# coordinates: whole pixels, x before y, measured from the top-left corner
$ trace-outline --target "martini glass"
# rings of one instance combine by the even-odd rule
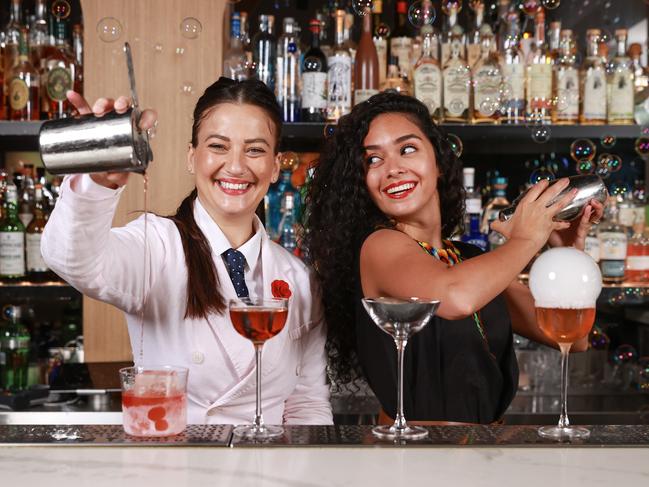
[[[372,431],[374,435],[382,439],[397,440],[401,439],[416,440],[425,438],[429,433],[423,428],[415,426],[408,426],[403,411],[403,373],[404,351],[409,338],[426,326],[434,315],[440,303],[438,300],[424,300],[416,298],[402,299],[380,297],[378,298],[363,298],[362,302],[366,310],[378,327],[392,337],[397,348],[398,359],[397,392],[397,412],[394,424],[390,426],[384,425],[375,427]]]

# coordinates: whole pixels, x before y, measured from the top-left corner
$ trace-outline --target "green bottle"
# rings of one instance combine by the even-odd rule
[[[0,278],[5,279],[15,279],[24,277],[25,273],[25,227],[19,218],[18,213],[18,203],[17,188],[12,183],[6,186],[4,198],[3,218],[0,224]]]
[[[16,392],[27,388],[28,382],[29,348],[30,342],[30,336],[28,330],[21,322],[21,307],[8,305],[3,310],[3,316],[9,321],[0,322],[0,390],[12,392]]]

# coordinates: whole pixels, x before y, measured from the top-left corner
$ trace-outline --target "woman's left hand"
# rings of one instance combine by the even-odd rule
[[[585,244],[585,240],[593,223],[599,223],[603,215],[604,209],[604,205],[596,200],[591,200],[585,208],[581,218],[573,221],[567,229],[553,231],[548,239],[548,243],[551,247],[572,246],[580,250],[584,250]]]

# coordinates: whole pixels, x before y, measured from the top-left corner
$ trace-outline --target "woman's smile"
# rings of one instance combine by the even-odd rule
[[[401,181],[395,182],[389,185],[382,189],[382,192],[392,199],[403,199],[409,197],[418,185],[417,181],[408,180],[406,181]]]

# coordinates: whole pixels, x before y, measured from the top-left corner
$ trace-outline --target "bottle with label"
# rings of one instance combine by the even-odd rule
[[[282,214],[281,221],[279,225],[279,241],[280,245],[290,252],[295,253],[298,247],[297,236],[297,228],[294,204],[295,200],[295,195],[291,192],[286,192],[282,197]]]
[[[349,50],[345,45],[344,32],[345,11],[340,9],[336,11],[336,18],[335,43],[333,54],[328,60],[328,76],[327,80],[328,88],[327,111],[327,119],[330,121],[337,121],[341,116],[345,115],[351,111],[352,101],[352,59]]]
[[[479,200],[475,200],[475,205],[466,208],[469,226],[461,238],[461,241],[476,246],[485,252],[488,250],[488,242],[487,238],[480,230],[481,209],[481,205],[477,205]]]
[[[414,96],[427,106],[430,114],[435,121],[440,122],[442,118],[442,74],[439,62],[433,54],[433,50],[436,45],[434,41],[434,34],[432,25],[426,25],[421,28],[422,40],[422,53],[414,68],[413,80],[414,88]]]
[[[469,33],[467,39],[467,58],[469,66],[473,67],[476,62],[481,58],[481,52],[482,36],[488,29],[491,33],[491,27],[484,22],[485,5],[481,1],[476,3],[474,7],[475,20],[475,24]]]
[[[508,208],[511,204],[507,198],[506,194],[508,183],[507,177],[497,176],[492,179],[492,194],[485,207],[481,227],[481,231],[485,234],[489,234],[491,228],[491,224],[499,219],[499,214],[501,210]]]
[[[584,251],[591,256],[595,262],[599,263],[600,257],[600,247],[598,235],[598,225],[592,225],[586,237],[585,242]]]
[[[18,392],[27,388],[28,384],[29,350],[30,342],[30,336],[28,330],[21,320],[21,308],[18,306],[5,306],[2,311],[4,321],[0,321],[0,390],[8,392]]]
[[[408,3],[404,0],[397,0],[396,7],[396,24],[390,40],[390,56],[396,57],[398,61],[398,65],[402,76],[407,76],[410,80],[410,72],[411,62],[410,58],[412,50],[412,37],[408,27]]]
[[[233,12],[231,17],[230,36],[230,43],[228,48],[223,55],[223,76],[239,81],[248,78],[248,60],[242,45],[240,29],[241,21],[239,12]]]
[[[310,20],[311,42],[311,46],[305,53],[302,65],[302,94],[301,98],[302,114],[302,121],[307,122],[324,122],[326,118],[327,106],[327,60],[323,52],[320,48],[320,36],[321,22],[316,19]]]
[[[507,14],[504,24],[508,26],[502,38],[502,45],[501,70],[503,78],[503,88],[501,92],[501,123],[512,124],[524,123],[526,103],[525,96],[525,81],[526,67],[523,55],[519,48],[520,36],[520,30],[517,11]]]
[[[411,87],[408,78],[402,75],[398,65],[398,59],[394,56],[390,56],[387,75],[384,85],[382,87],[382,91],[390,91],[406,95],[411,95]]]
[[[560,46],[554,68],[554,90],[556,103],[552,115],[552,120],[554,124],[576,124],[579,119],[579,72],[576,65],[576,51],[571,30],[566,29],[561,31],[560,38]]]
[[[473,65],[472,71],[473,85],[473,110],[472,123],[477,124],[491,124],[498,123],[500,106],[499,102],[500,98],[501,85],[503,81],[498,54],[492,49],[496,40],[487,25],[481,37],[481,52],[480,57],[477,62]]]
[[[372,16],[367,12],[363,19],[363,27],[356,54],[354,65],[354,105],[358,104],[368,99],[379,92],[379,65],[377,52],[372,37]]]
[[[630,282],[641,283],[645,283],[649,282],[649,236],[645,233],[644,222],[634,224],[634,232],[628,243],[625,270],[626,279]]]
[[[469,214],[481,211],[482,205],[482,199],[480,194],[475,187],[475,168],[471,167],[463,167],[463,183],[465,191],[465,211],[463,223],[462,233],[465,233],[469,227]]]
[[[607,119],[607,90],[605,62],[600,55],[599,50],[599,44],[601,33],[600,29],[589,29],[587,32],[587,56],[580,71],[580,80],[582,99],[580,114],[580,124],[598,125],[605,124]]]
[[[18,199],[18,215],[25,228],[27,227],[33,218],[34,214],[35,186],[33,176],[33,165],[25,165],[24,171],[19,185],[15,174],[14,180],[17,184],[19,198]]]
[[[638,43],[633,43],[629,46],[628,55],[631,60],[631,69],[634,74],[634,80],[635,92],[638,93],[642,92],[645,88],[649,87],[649,76],[646,69],[642,64],[641,57],[642,59],[642,46]]]
[[[49,269],[43,259],[40,248],[42,235],[46,222],[46,215],[44,206],[43,189],[40,184],[35,187],[34,217],[27,227],[25,236],[26,242],[26,261],[27,273],[32,281],[41,281],[45,280],[49,277],[48,273]]]
[[[469,121],[471,108],[470,101],[471,79],[471,72],[467,64],[462,55],[462,37],[458,35],[453,35],[451,43],[450,57],[444,66],[443,75],[443,121],[446,123],[466,123]]]
[[[292,172],[299,166],[299,160],[294,153],[288,153],[284,153],[280,163],[280,176],[278,181],[270,187],[264,199],[265,203],[265,226],[268,234],[272,240],[279,241],[281,234],[282,203],[285,195],[291,193],[294,197],[292,203],[296,219],[300,217],[302,207],[300,193],[293,185],[291,181]],[[292,154],[296,157],[286,157],[290,154]]]
[[[608,100],[608,123],[612,124],[625,125],[634,124],[634,99],[635,91],[634,76],[630,58],[626,55],[627,35],[627,29],[619,29],[615,31],[617,48],[616,54],[609,66],[608,73],[608,86],[607,90]]]
[[[379,86],[382,86],[385,80],[387,74],[388,44],[387,37],[390,29],[387,26],[382,20],[383,4],[382,0],[374,0],[372,3],[372,12],[374,33],[373,34],[373,41],[376,49],[379,67]]]
[[[20,121],[38,120],[40,116],[39,94],[40,79],[37,71],[30,61],[27,30],[23,29],[20,39],[19,50],[19,55],[16,63],[11,70],[7,73],[8,81],[8,97],[7,108],[9,120]]]
[[[41,80],[42,119],[52,119],[65,118],[70,115],[72,107],[66,96],[67,91],[73,89],[76,76],[76,63],[67,40],[67,22],[56,18],[54,22],[55,44],[53,49],[48,50],[48,54],[44,62]]]
[[[460,57],[465,60],[467,59],[466,54],[466,35],[464,30],[458,22],[458,15],[462,8],[462,3],[457,1],[450,1],[452,2],[443,3],[442,7],[443,11],[447,16],[447,20],[442,35],[441,64],[445,65],[451,56],[453,48],[453,43],[459,41],[460,47]]]
[[[527,88],[526,86],[527,109],[529,117],[536,123],[550,123],[551,119],[552,98],[553,90],[553,77],[552,58],[545,40],[545,16],[543,8],[536,13],[535,20],[535,39],[527,59]]]
[[[0,279],[18,279],[24,277],[25,273],[25,228],[18,216],[18,197],[16,185],[8,184],[5,190],[3,213],[3,219],[0,223]]]
[[[256,75],[258,79],[262,81],[273,91],[275,90],[276,58],[277,60],[277,41],[273,33],[275,19],[273,15],[259,15],[259,30],[252,39],[253,59],[256,69]]]
[[[625,278],[625,263],[627,252],[627,245],[628,239],[625,227],[619,224],[618,217],[618,210],[614,198],[611,198],[607,210],[607,215],[604,221],[599,224],[598,235],[600,251],[600,259],[599,263],[603,281],[607,283],[623,282]]]
[[[276,95],[282,111],[284,122],[294,123],[299,121],[300,107],[299,66],[301,54],[299,46],[299,41],[295,31],[296,25],[294,19],[290,17],[286,17],[283,21],[283,32],[278,41],[278,52],[276,82]]]
[[[8,97],[10,77],[8,75],[17,61],[19,54],[19,48],[21,33],[24,28],[22,16],[22,0],[11,0],[8,23],[6,25],[4,31],[4,40],[0,51],[2,54],[2,71],[4,74],[4,80],[2,93],[5,98]],[[4,98],[1,105],[8,108],[8,104]],[[2,119],[6,119],[6,114],[3,109]]]

